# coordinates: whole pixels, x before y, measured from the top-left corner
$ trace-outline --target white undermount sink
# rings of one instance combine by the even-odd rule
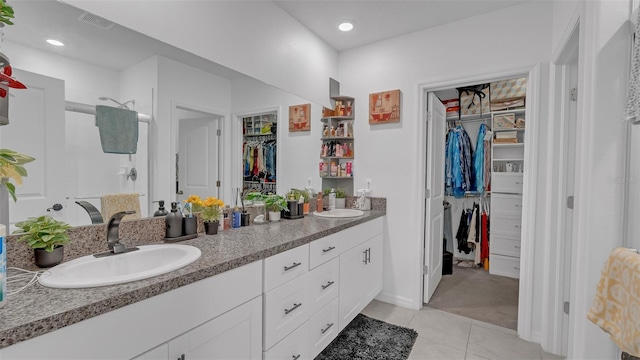
[[[335,209],[330,211],[316,212],[312,213],[316,216],[320,217],[333,218],[337,218],[356,217],[364,215],[363,211],[355,209]]]
[[[150,245],[138,246],[139,250],[116,255],[96,258],[92,255],[81,257],[56,266],[43,273],[38,280],[41,285],[56,288],[80,288],[95,287],[118,284],[144,279],[167,273],[185,266],[197,260],[201,255],[200,249],[189,245],[171,244],[164,244],[160,245]]]

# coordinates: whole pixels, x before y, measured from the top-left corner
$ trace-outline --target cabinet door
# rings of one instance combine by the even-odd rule
[[[200,359],[261,359],[262,355],[262,297],[258,297],[253,300],[230,311],[196,328],[169,342],[169,360],[181,359],[183,354],[185,359],[191,360]]]
[[[372,239],[344,253],[340,257],[340,286],[339,299],[340,331],[380,292],[382,286],[382,235],[377,235]]]

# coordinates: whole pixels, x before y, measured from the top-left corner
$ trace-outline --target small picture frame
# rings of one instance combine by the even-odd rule
[[[400,90],[393,90],[377,93],[373,93],[369,95],[369,124],[380,124],[398,122],[400,121],[400,110],[401,94]]]
[[[494,115],[493,122],[493,124],[494,130],[505,129],[511,129],[516,128],[515,115],[514,113],[506,113],[502,114]]]
[[[310,118],[311,104],[309,103],[307,104],[294,105],[289,107],[289,132],[310,131]]]

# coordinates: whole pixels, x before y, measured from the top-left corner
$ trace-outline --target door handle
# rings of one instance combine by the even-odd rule
[[[334,324],[335,323],[330,323],[332,324],[327,324],[327,327],[323,329],[321,329],[321,333],[323,334],[327,332]]]
[[[178,190],[176,193],[176,194],[181,195],[185,194],[184,193],[183,190]]]
[[[367,250],[364,250],[363,253],[364,257],[363,262],[365,264],[367,264]]]
[[[284,310],[285,314],[286,315],[290,313],[301,306],[303,304],[299,303],[294,303],[294,306],[290,309],[286,309]]]
[[[61,204],[57,203],[51,207],[46,209],[47,213],[48,212],[52,211],[50,210],[59,211],[63,209],[63,206]]]
[[[289,266],[284,266],[284,271],[288,271],[301,265],[303,263],[298,263],[294,262],[293,265]]]
[[[296,355],[292,356],[292,359],[294,360],[298,360],[301,356],[301,354]]]

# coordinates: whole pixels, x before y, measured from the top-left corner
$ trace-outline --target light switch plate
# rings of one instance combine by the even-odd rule
[[[311,188],[312,186],[312,177],[308,177],[307,180],[307,187]]]
[[[372,179],[366,179],[365,182],[365,190],[370,191],[372,190]]]

